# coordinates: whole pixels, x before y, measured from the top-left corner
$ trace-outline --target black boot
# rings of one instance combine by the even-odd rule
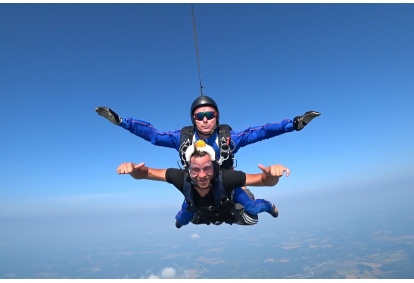
[[[305,127],[313,118],[317,117],[322,114],[321,113],[316,111],[308,111],[302,116],[296,116],[294,119],[294,129],[297,131],[299,131]]]
[[[273,203],[272,208],[272,212],[269,213],[275,218],[279,217],[278,216],[278,211],[275,206]]]
[[[105,107],[99,107],[95,108],[95,110],[99,115],[104,117],[108,119],[111,122],[116,125],[119,125],[121,121],[121,120],[117,114],[109,108]]]

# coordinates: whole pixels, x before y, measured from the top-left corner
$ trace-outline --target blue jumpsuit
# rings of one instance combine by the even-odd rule
[[[161,132],[150,123],[145,121],[132,118],[123,118],[119,126],[129,131],[135,135],[145,140],[150,142],[154,145],[163,147],[174,148],[179,152],[180,144],[180,136],[181,130],[170,131],[166,132]],[[235,147],[231,149],[234,155],[240,148],[248,145],[286,133],[294,131],[293,121],[289,119],[285,119],[279,123],[269,123],[262,126],[249,127],[243,131],[231,131],[230,133],[232,142]],[[244,206],[244,211],[254,216],[263,211],[272,212],[272,204],[268,201],[261,199],[252,200],[245,192],[242,188],[235,189],[233,198],[235,202],[239,203]],[[185,200],[183,201],[182,208],[176,215],[177,222],[181,225],[185,225],[189,223],[193,216],[194,212],[190,212],[186,210],[187,204]],[[216,153],[216,160],[220,159],[220,150],[216,143],[217,131],[215,131],[208,139],[204,140],[207,144],[213,147]],[[195,130],[195,140],[199,140],[197,132]]]

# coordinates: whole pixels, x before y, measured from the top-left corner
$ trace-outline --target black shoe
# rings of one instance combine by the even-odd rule
[[[108,119],[111,122],[116,125],[119,125],[121,121],[121,120],[117,114],[109,108],[105,107],[99,107],[95,108],[95,110],[99,115],[104,117]]]
[[[269,213],[273,216],[271,217],[277,218],[278,216],[278,211],[273,203],[272,208],[272,212]]]
[[[294,127],[296,131],[299,131],[305,127],[312,119],[321,115],[321,113],[316,111],[308,111],[302,116],[296,116],[294,119]]]
[[[175,228],[179,228],[178,229],[182,227],[182,225],[178,223],[178,220],[176,220],[175,226],[177,227]]]

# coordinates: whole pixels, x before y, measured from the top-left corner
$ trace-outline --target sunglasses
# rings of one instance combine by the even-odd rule
[[[206,117],[208,121],[209,120],[210,120],[216,117],[216,112],[214,111],[207,111],[205,112],[199,112],[194,114],[194,116],[195,120],[199,121],[203,121],[204,117]]]

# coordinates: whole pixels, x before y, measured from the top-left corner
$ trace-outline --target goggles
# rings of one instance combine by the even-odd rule
[[[213,163],[210,161],[209,161],[199,165],[202,165],[206,164],[206,165],[202,167],[194,166],[194,164],[190,164],[189,170],[191,175],[194,176],[195,176],[201,173],[202,170],[205,174],[210,175],[213,173],[214,169]]]
[[[203,121],[204,117],[206,117],[208,121],[209,120],[210,120],[216,117],[216,112],[214,111],[208,111],[204,112],[199,112],[194,114],[194,119],[198,121]]]

